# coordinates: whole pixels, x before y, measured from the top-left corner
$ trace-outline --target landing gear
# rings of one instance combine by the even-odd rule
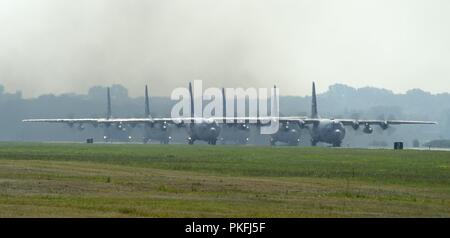
[[[313,139],[311,139],[311,145],[313,146],[317,146],[318,141]]]
[[[188,139],[188,143],[189,145],[193,145],[195,140],[196,139],[194,139],[190,137]]]
[[[249,142],[249,138],[243,138],[245,139],[241,139],[238,143],[242,145],[247,145]]]
[[[340,140],[339,142],[335,142],[333,143],[333,147],[341,147],[341,143],[342,143]]]
[[[210,139],[209,141],[208,139],[208,144],[211,145],[216,145],[217,141],[217,139]]]
[[[275,146],[276,144],[276,140],[274,138],[270,138],[270,144],[271,146]]]
[[[299,141],[293,141],[289,143],[289,146],[298,146],[299,145]]]

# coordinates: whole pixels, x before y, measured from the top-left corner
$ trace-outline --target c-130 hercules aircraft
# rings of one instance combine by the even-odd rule
[[[106,129],[113,127],[122,130],[127,126],[134,128],[138,125],[143,125],[144,131],[144,143],[148,142],[151,139],[157,139],[163,144],[168,144],[171,139],[169,124],[175,124],[179,127],[184,127],[187,129],[188,137],[187,139],[189,144],[193,144],[195,140],[205,141],[212,145],[216,144],[221,129],[218,125],[219,118],[210,118],[194,117],[194,102],[191,83],[189,83],[189,87],[191,111],[191,117],[169,118],[152,118],[150,114],[148,91],[147,85],[145,89],[145,118],[112,118],[111,105],[110,88],[107,89],[107,114],[105,118],[89,118],[69,119],[65,118],[59,119],[31,119],[23,120],[23,122],[52,123],[59,123],[66,124],[72,127],[77,124],[79,128],[84,128],[84,125],[91,125],[96,128],[100,126]],[[106,130],[105,141],[110,141],[108,130]],[[226,119],[224,118],[220,118],[220,122]]]
[[[275,116],[267,117],[231,117],[213,117],[209,118],[199,117],[194,117],[194,107],[191,82],[189,87],[191,110],[191,117],[175,118],[152,118],[149,113],[148,106],[148,95],[146,98],[146,118],[112,118],[111,115],[109,93],[108,89],[108,116],[104,118],[61,119],[33,119],[23,120],[23,122],[35,122],[58,123],[67,124],[71,126],[78,123],[81,128],[85,124],[90,124],[97,128],[100,125],[106,128],[114,125],[120,129],[125,125],[133,127],[139,124],[143,124],[145,128],[158,126],[162,131],[164,137],[169,136],[166,132],[168,124],[175,124],[179,127],[186,127],[188,134],[188,143],[192,144],[197,140],[205,141],[212,145],[216,144],[221,129],[217,124],[224,123],[230,124],[228,121],[233,121],[231,124],[240,125],[244,123],[245,125],[254,124],[257,126],[265,125],[271,121],[278,121],[281,127],[288,125],[297,125],[303,129],[308,129],[311,135],[311,145],[315,146],[320,142],[328,143],[336,147],[340,147],[345,136],[345,126],[351,126],[354,130],[358,130],[362,126],[364,126],[363,132],[369,134],[373,132],[372,125],[379,125],[384,131],[391,125],[399,125],[403,124],[410,125],[414,124],[419,125],[424,125],[437,124],[436,122],[426,121],[385,120],[366,120],[344,119],[334,119],[320,118],[318,114],[317,105],[317,99],[315,85],[313,82],[312,95],[311,117],[279,117]],[[285,131],[281,130],[275,134],[282,136]],[[272,135],[271,144],[276,136]],[[148,138],[147,129],[145,138]]]
[[[351,126],[354,130],[358,130],[363,125],[363,132],[370,135],[373,131],[372,125],[379,125],[384,131],[391,125],[399,125],[403,124],[410,125],[414,124],[419,125],[424,125],[437,124],[436,122],[424,121],[387,120],[366,120],[344,119],[336,119],[320,118],[318,112],[316,91],[314,82],[313,81],[312,94],[311,117],[307,118],[301,119],[301,127],[307,127],[311,135],[311,145],[316,146],[320,142],[331,144],[335,147],[340,147],[345,136],[346,131],[344,126]]]

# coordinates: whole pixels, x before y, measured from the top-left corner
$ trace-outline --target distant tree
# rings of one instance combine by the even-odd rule
[[[450,110],[447,110],[445,114],[446,119],[445,117],[444,128],[444,132],[447,136],[448,134],[447,138],[450,138]]]
[[[106,87],[98,86],[93,86],[95,87],[91,87],[88,92],[88,98],[90,99],[97,100],[101,100],[105,98],[106,98]]]
[[[425,144],[424,145],[428,147],[443,148],[450,148],[450,140],[434,140]]]
[[[129,98],[128,89],[121,85],[112,85],[111,90],[111,97],[118,99],[127,99]]]

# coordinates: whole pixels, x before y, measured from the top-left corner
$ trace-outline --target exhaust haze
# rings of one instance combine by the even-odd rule
[[[450,26],[450,1],[442,0],[299,0],[221,0],[132,0],[0,0],[0,83],[10,91],[22,90],[25,97],[34,97],[42,94],[71,92],[84,93],[94,85],[122,84],[129,88],[131,96],[143,95],[143,86],[148,83],[153,96],[169,96],[174,87],[187,86],[188,81],[202,79],[205,87],[271,87],[276,83],[282,95],[309,95],[311,81],[318,81],[320,93],[336,82],[343,83],[356,87],[371,86],[388,88],[400,94],[414,87],[435,93],[450,91]]]

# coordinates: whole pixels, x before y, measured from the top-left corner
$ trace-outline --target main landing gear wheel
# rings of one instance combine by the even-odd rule
[[[208,144],[211,145],[216,145],[217,141],[217,139],[210,139],[209,141],[208,139]]]
[[[276,139],[275,141],[272,137],[270,140],[270,144],[271,146],[275,146],[276,144]]]
[[[341,147],[341,142],[335,142],[334,144],[333,142],[333,147]]]

